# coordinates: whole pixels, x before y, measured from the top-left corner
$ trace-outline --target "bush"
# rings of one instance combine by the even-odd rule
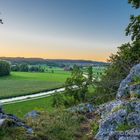
[[[5,76],[10,74],[10,63],[6,61],[1,61],[0,59],[0,76]]]
[[[136,64],[140,62],[140,40],[138,41],[136,41],[131,44],[130,43],[124,44],[120,47],[118,47],[118,49],[117,53],[110,56],[109,62],[111,62],[111,63],[108,69],[106,70],[105,75],[102,76],[101,81],[95,83],[96,86],[95,95],[103,95],[103,96],[108,94],[108,96],[105,96],[104,100],[105,102],[111,100],[112,100],[112,94],[114,94],[114,99],[121,81],[128,75],[131,68]]]
[[[97,121],[93,121],[91,125],[92,129],[92,133],[94,137],[98,132],[99,128],[99,123]]]
[[[24,128],[16,127],[8,127],[10,128],[7,127],[5,128],[0,128],[0,140],[28,140],[26,139],[30,140],[34,137],[32,136],[27,134],[27,133]]]
[[[24,63],[21,63],[23,64],[20,64],[20,66],[19,70],[23,72],[28,72],[29,70],[28,64]]]
[[[77,134],[80,129],[80,122],[83,121],[81,115],[69,113],[70,112],[59,110],[56,111],[51,113],[43,112],[42,112],[40,117],[36,119],[31,119],[27,120],[29,126],[32,126],[34,128],[36,137],[37,140],[70,140],[74,140],[75,138],[76,132]]]
[[[19,71],[19,69],[20,69],[18,64],[14,65],[11,66],[11,71]]]

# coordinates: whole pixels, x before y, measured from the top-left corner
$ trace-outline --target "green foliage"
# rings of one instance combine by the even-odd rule
[[[11,72],[11,75],[9,76],[5,76],[0,78],[0,98],[11,97],[15,96],[31,94],[35,93],[49,90],[62,87],[64,84],[66,80],[70,75],[70,73],[66,72],[62,71],[64,72],[59,73],[56,72],[52,74],[53,73],[41,73],[23,72]]]
[[[71,77],[67,79],[65,84],[66,86],[66,90],[65,94],[66,96],[70,96],[74,98],[75,102],[75,103],[79,102],[83,101],[82,102],[86,100],[86,96],[88,89],[88,87],[86,83],[85,82],[85,76],[84,78],[83,73],[78,66],[74,66]],[[74,86],[76,87],[73,87]]]
[[[126,29],[126,33],[127,37],[129,35],[131,35],[131,39],[134,40],[140,40],[140,15],[137,16],[131,15],[130,20],[130,22],[127,28]]]
[[[10,74],[10,63],[9,62],[0,60],[0,76],[5,76]]]
[[[137,77],[134,77],[133,82],[131,82],[131,85],[136,85],[140,84],[140,77],[139,76],[135,76]]]
[[[112,111],[112,112],[116,112],[122,109],[126,109],[126,107],[122,105],[115,107]]]
[[[140,23],[140,15],[136,16],[133,16],[133,14],[130,18],[130,23],[126,29],[126,35],[131,35],[132,40],[134,40],[134,41],[131,45],[130,43],[124,44],[120,47],[119,46],[118,51],[115,55],[111,55],[110,59],[111,65],[106,72],[105,76],[104,74],[101,81],[96,83],[95,83],[97,88],[96,89],[96,93],[99,94],[106,94],[110,95],[107,97],[106,95],[105,100],[106,101],[108,101],[110,97],[111,93],[115,93],[117,90],[121,81],[129,72],[133,65],[134,65],[140,62]],[[128,0],[129,3],[136,9],[140,7],[140,0]]]
[[[24,63],[23,63],[19,65],[19,70],[23,72],[28,72],[29,71],[29,67],[28,64]]]
[[[20,68],[19,65],[15,64],[17,65],[12,65],[11,67],[11,71],[19,71]]]
[[[3,140],[28,140],[26,139],[31,140],[32,138],[32,136],[29,136],[26,132],[24,128],[20,128],[16,127],[18,128],[14,127],[3,127],[5,128],[0,128],[0,139]]]
[[[140,6],[140,0],[128,0],[128,3],[133,4],[131,5],[135,8],[139,8]]]
[[[124,124],[120,124],[117,128],[117,131],[125,131],[130,130],[136,126],[129,125],[126,123],[122,123]]]
[[[101,95],[99,96],[109,95],[104,97],[104,101],[108,101],[108,100],[112,99],[112,94],[115,98],[115,95],[118,89],[120,83],[122,79],[124,79],[128,74],[131,68],[136,64],[140,62],[140,41],[136,41],[131,44],[130,43],[124,44],[120,47],[118,47],[118,50],[116,54],[111,55],[110,60],[111,64],[108,68],[105,73],[105,75],[103,75],[101,81],[95,83],[96,87],[95,91],[95,95]]]
[[[87,79],[83,76],[83,72],[82,71],[78,66],[74,66],[71,76],[71,77],[66,80],[65,85],[65,90],[66,88],[65,92],[61,93],[62,94],[57,94],[53,96],[53,106],[57,107],[62,106],[69,107],[74,105],[78,105],[76,104],[87,101],[89,97],[90,98],[93,94],[94,93],[89,92],[89,84],[91,84],[92,80],[92,69],[90,66],[89,71],[89,78]]]
[[[33,110],[41,111],[45,110],[49,112],[51,112],[56,109],[52,106],[53,98],[53,96],[49,96],[49,97],[38,99],[30,100],[22,102],[18,102],[16,103],[3,105],[3,108],[6,113],[13,114],[21,118],[24,118],[25,114],[27,114],[29,112]]]
[[[130,22],[127,28],[126,29],[126,35],[128,35],[126,36],[131,35],[132,42],[134,40],[140,40],[140,15],[136,16],[132,15],[130,17]],[[132,8],[133,7],[137,9],[140,8],[140,0],[128,0],[128,3],[132,4]]]
[[[61,93],[57,94],[59,93],[55,93],[52,97],[53,97],[53,101],[52,106],[57,108],[64,105],[64,103],[63,94]]]
[[[29,66],[29,71],[32,72],[45,72],[45,69],[43,67],[39,66]]]
[[[87,82],[89,85],[92,84],[93,76],[93,70],[92,66],[89,66],[88,69],[88,81]]]
[[[0,18],[0,23],[3,24],[2,18],[1,20]]]
[[[33,127],[35,131],[35,135],[38,140],[44,139],[53,140],[73,140],[75,139],[75,135],[78,130],[79,132],[80,127],[81,117],[77,114],[72,114],[68,112],[60,110],[58,110],[58,111],[50,113],[44,112],[42,114],[39,118],[32,120],[27,120],[28,124]]]
[[[98,132],[99,128],[99,124],[98,121],[94,121],[91,123],[92,133],[94,137]]]

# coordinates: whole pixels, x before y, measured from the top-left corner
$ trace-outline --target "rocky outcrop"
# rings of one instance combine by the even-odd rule
[[[110,135],[109,140],[140,140],[140,129],[138,128],[133,128],[132,130],[128,130],[123,132],[124,131],[117,132],[119,131],[114,132]]]
[[[28,131],[26,132],[30,134],[33,133],[33,129],[25,124],[24,122],[14,115],[10,114],[6,114],[3,110],[1,105],[0,108],[0,128],[1,128],[5,127],[4,128],[9,127],[13,128],[11,127],[22,127],[26,129],[24,130]]]
[[[96,135],[96,139],[99,140],[140,140],[140,100],[138,95],[140,94],[140,84],[135,82],[135,78],[138,77],[140,77],[140,64],[139,64],[135,66],[134,66],[130,72],[130,73],[121,83],[116,96],[116,100],[113,101],[102,105],[98,108],[97,112],[100,113],[101,117],[99,124],[99,130],[97,134]]]
[[[94,111],[95,111],[95,107],[91,104],[86,103],[88,104],[81,103],[83,104],[80,104],[76,106],[70,108],[67,110],[71,112],[84,113],[90,113]]]
[[[34,110],[30,112],[25,115],[26,120],[27,119],[30,118],[34,119],[40,116],[41,113],[37,111]]]
[[[117,99],[128,98],[126,97],[130,96],[131,93],[133,93],[133,91],[137,91],[140,95],[140,91],[139,88],[140,90],[140,85],[134,85],[130,86],[131,83],[134,82],[134,81],[136,77],[140,77],[140,64],[135,65],[131,70],[130,73],[121,83],[119,87],[117,95]]]

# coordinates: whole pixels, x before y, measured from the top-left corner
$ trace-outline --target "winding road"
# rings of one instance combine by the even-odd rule
[[[4,99],[2,99],[0,100],[0,104],[4,105],[2,104],[8,104],[20,102],[31,100],[42,98],[50,96],[54,94],[55,93],[60,93],[66,90],[64,89],[66,88],[58,88],[60,89],[51,90],[46,92],[42,92],[34,94],[21,96]],[[86,78],[87,78],[87,75],[85,74],[82,75]],[[71,86],[74,88],[76,88],[76,86]]]
[[[59,93],[64,91],[65,89],[66,88],[62,88],[58,89],[45,92],[36,93],[36,94],[27,95],[15,97],[6,99],[1,99],[0,102],[2,104],[9,104],[19,102],[23,102],[24,101],[37,99],[47,97],[55,93]]]

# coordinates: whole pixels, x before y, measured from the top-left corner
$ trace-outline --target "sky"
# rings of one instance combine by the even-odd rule
[[[134,14],[138,14],[140,11],[133,9],[127,2],[127,0],[0,0],[0,16],[3,20],[4,24],[0,26],[0,56],[15,57],[37,57],[53,59],[82,59],[87,60],[106,61],[113,52],[114,54],[117,50],[117,47],[126,42],[130,41],[130,37],[125,37],[125,29],[129,22],[130,15]]]

